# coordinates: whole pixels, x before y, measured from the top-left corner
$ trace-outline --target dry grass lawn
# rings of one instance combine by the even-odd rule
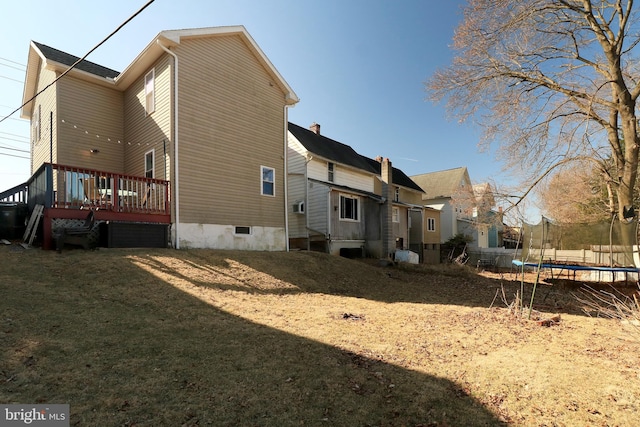
[[[560,314],[562,321],[548,328],[512,315],[499,296],[492,305],[497,290],[503,288],[509,300],[521,286],[509,275],[483,274],[455,266],[380,268],[373,262],[354,261],[313,252],[271,253],[194,250],[66,250],[62,254],[4,245],[0,253],[0,403],[70,403],[72,425],[171,426],[463,426],[486,425],[550,426],[632,426],[640,424],[640,345],[638,333],[615,320],[587,317],[567,287],[540,285],[535,306],[542,316]],[[526,284],[525,301],[530,297],[531,284]]]

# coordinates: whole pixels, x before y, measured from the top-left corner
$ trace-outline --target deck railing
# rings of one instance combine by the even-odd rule
[[[169,181],[136,176],[56,164],[45,163],[28,182],[30,205],[40,204],[53,208],[88,208],[118,212],[155,214],[169,214]]]
[[[24,183],[2,192],[0,192],[0,202],[16,202],[27,203],[27,198],[28,184]]]

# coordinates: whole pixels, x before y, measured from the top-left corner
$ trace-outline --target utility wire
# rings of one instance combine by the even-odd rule
[[[0,78],[2,78],[16,82],[23,84],[24,82],[25,81],[19,80],[5,76],[0,75]],[[18,110],[15,110],[12,114],[16,112]]]
[[[26,153],[30,153],[30,151],[29,150],[25,150],[9,147],[4,146],[0,146],[0,149],[4,149],[14,151],[22,152]]]
[[[12,65],[5,64],[0,62],[0,66],[2,66],[10,68],[21,71],[25,71],[24,68],[20,68]]]
[[[25,159],[29,160],[31,158],[29,157],[15,155],[4,153],[0,153],[0,156],[14,157],[15,158]]]
[[[12,60],[10,60],[6,58],[0,57],[0,60],[15,64],[20,66],[24,68],[26,68],[26,65]]]
[[[0,139],[8,140],[17,142],[25,144],[29,144],[29,141],[26,141],[13,138],[9,137],[1,136],[0,134]]]
[[[50,83],[13,111],[6,116],[0,119],[0,123],[1,123],[8,118],[17,112],[32,101],[39,95],[52,86],[59,80],[67,74],[73,69],[89,55],[97,49],[114,35],[156,0],[149,0],[146,4],[121,24],[111,33],[81,58],[80,58]]]
[[[17,134],[6,132],[0,131],[0,134],[8,135],[14,137],[21,138],[27,140],[30,138],[29,137]],[[29,141],[25,141],[27,142]]]

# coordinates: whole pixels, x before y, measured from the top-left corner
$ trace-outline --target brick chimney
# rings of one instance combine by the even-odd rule
[[[318,135],[320,135],[320,124],[319,124],[315,122],[311,124],[309,128],[311,131]]]
[[[395,249],[395,240],[393,237],[393,231],[392,214],[393,210],[392,203],[393,199],[392,168],[391,161],[387,158],[381,160],[382,196],[385,201],[382,207],[382,255],[384,259],[389,258]]]

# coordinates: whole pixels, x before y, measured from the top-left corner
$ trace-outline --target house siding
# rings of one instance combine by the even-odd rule
[[[345,186],[368,192],[374,192],[374,178],[372,175],[360,172],[354,169],[336,163],[334,173],[334,184]],[[328,176],[327,161],[312,159],[308,165],[308,174],[309,178],[324,181],[328,181]]]
[[[329,187],[323,184],[315,182],[308,182],[309,189],[308,196],[307,214],[309,217],[309,223],[310,233],[313,234],[323,233],[325,235],[329,234],[328,223],[328,217],[329,199],[328,195],[330,191]]]
[[[124,170],[128,175],[145,176],[144,161],[145,153],[154,150],[154,178],[161,179],[171,179],[171,166],[169,153],[173,153],[172,114],[172,98],[171,94],[172,68],[169,54],[164,54],[154,64],[142,73],[136,81],[126,91],[124,95]],[[154,72],[155,111],[148,115],[145,110],[145,95],[144,82],[145,76],[152,68]]]
[[[302,201],[305,202],[305,211],[308,204],[306,201],[306,191],[305,187],[306,181],[305,170],[306,152],[300,143],[298,143],[292,135],[288,133],[288,177],[289,205],[287,208],[289,215],[289,239],[307,238],[306,221],[306,214],[295,213],[293,209],[294,205]]]
[[[123,139],[123,119],[122,112],[123,100],[122,93],[116,90],[69,76],[65,76],[56,83],[58,108],[57,122],[59,126],[56,162],[60,164],[120,173],[124,172],[123,157],[123,146],[116,141]],[[98,153],[90,153],[91,149],[98,149]]]
[[[285,168],[283,156],[285,136],[284,94],[239,36],[226,36],[184,40],[175,49],[180,61],[179,81],[180,177],[180,223],[231,225],[259,227],[282,234],[281,250],[287,246],[284,240],[284,192]],[[261,165],[275,169],[275,197],[261,195]]]
[[[33,174],[42,164],[51,160],[51,141],[53,144],[53,162],[57,162],[57,140],[56,136],[57,124],[57,103],[56,90],[51,88],[37,96],[32,105],[31,114],[31,137],[30,139],[32,147],[31,172]],[[37,90],[38,92],[56,79],[56,72],[41,68],[38,78]],[[36,139],[34,117],[39,105],[40,106],[41,118],[40,122],[41,130],[40,139]],[[53,140],[50,139],[52,131],[50,124],[50,112],[53,112]]]

